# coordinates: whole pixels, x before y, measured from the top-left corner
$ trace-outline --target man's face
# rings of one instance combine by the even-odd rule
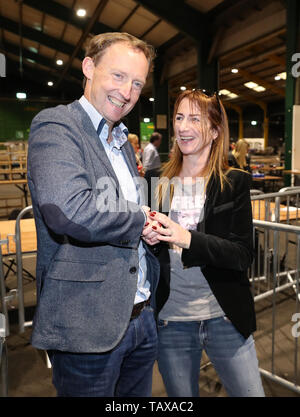
[[[136,104],[146,80],[148,74],[149,66],[148,60],[142,51],[133,48],[128,44],[124,42],[119,42],[108,47],[96,66],[94,64],[91,58],[86,57],[83,62],[83,70],[84,74],[88,80],[85,92],[86,97],[106,120],[108,124],[112,125],[128,114]]]

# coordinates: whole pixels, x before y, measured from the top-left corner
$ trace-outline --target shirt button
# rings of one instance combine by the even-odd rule
[[[131,274],[135,274],[137,270],[137,268],[135,267],[131,267],[129,271]]]

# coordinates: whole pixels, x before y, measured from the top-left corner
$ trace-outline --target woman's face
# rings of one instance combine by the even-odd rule
[[[217,134],[214,130],[210,129],[210,124],[208,120],[203,120],[199,107],[195,104],[192,106],[188,98],[184,98],[180,103],[175,117],[174,128],[177,143],[183,155],[188,155],[195,154],[199,155],[208,154],[213,140],[216,138]]]

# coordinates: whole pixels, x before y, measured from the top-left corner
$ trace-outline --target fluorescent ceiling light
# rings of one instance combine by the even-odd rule
[[[261,86],[258,86],[254,88],[253,89],[258,92],[262,92],[266,90],[266,88]]]
[[[86,15],[86,10],[84,9],[78,9],[76,13],[77,15],[77,16],[81,17],[85,17]]]
[[[17,98],[20,99],[26,99],[27,97],[26,93],[22,92],[17,92],[16,95]]]
[[[262,92],[266,90],[266,88],[262,86],[258,85],[258,84],[251,81],[244,84],[244,85],[250,89],[252,89],[257,92]]]
[[[224,95],[228,97],[233,99],[238,97],[238,95],[226,89],[223,89],[219,91],[219,95]]]
[[[259,87],[257,86],[259,85],[253,82],[248,82],[243,84],[245,85],[245,86],[251,89],[254,89],[255,87]]]
[[[286,80],[287,76],[286,72],[282,72],[282,73],[277,74],[275,78],[275,80],[281,80],[279,79]]]
[[[223,89],[219,91],[219,95],[225,95],[225,96],[230,94],[230,91],[226,89]]]
[[[238,95],[234,93],[230,93],[229,95],[228,93],[228,97],[232,98],[233,99],[238,97]]]

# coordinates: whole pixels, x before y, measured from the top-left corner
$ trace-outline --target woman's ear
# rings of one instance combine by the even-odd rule
[[[216,129],[211,129],[212,135],[212,139],[215,140],[218,136],[218,130]]]
[[[91,57],[85,57],[82,62],[82,71],[88,81],[92,79],[95,67],[94,63]]]

